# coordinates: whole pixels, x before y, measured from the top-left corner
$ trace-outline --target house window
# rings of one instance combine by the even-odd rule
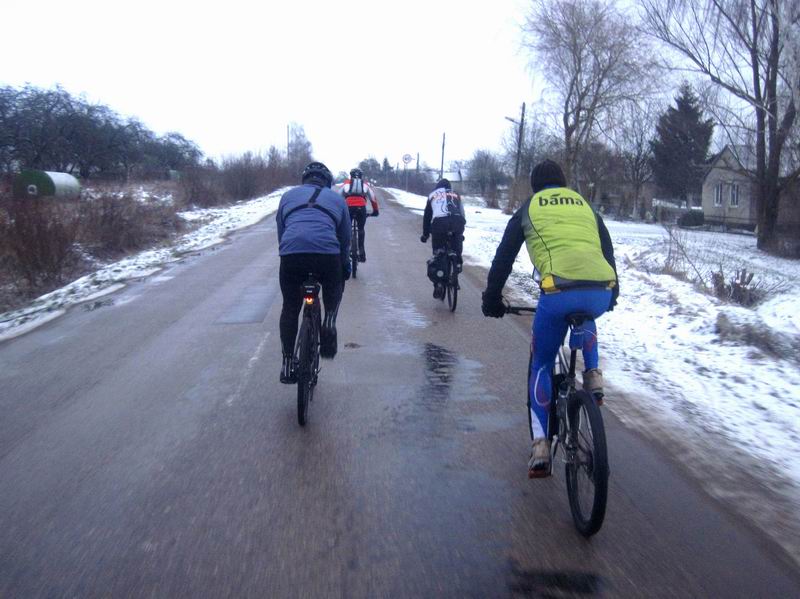
[[[722,206],[722,184],[720,183],[715,186],[714,191],[714,206]]]
[[[730,195],[730,207],[739,207],[739,184],[731,184]]]

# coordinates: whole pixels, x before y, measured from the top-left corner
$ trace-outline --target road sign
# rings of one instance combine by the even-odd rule
[[[402,160],[406,165],[413,161],[413,157],[409,154],[404,154],[402,158]]]

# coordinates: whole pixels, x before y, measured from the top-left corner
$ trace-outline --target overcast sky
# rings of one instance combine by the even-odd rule
[[[108,105],[125,116],[136,116],[157,133],[174,130],[197,142],[206,155],[214,156],[266,149],[273,144],[285,149],[287,122],[303,124],[316,156],[337,171],[347,169],[368,155],[398,163],[406,151],[432,166],[439,166],[442,131],[448,133],[445,160],[468,159],[477,148],[499,149],[504,132],[512,125],[503,118],[518,115],[521,102],[541,96],[542,89],[535,89],[526,54],[520,52],[520,26],[530,3],[524,0],[500,0],[473,2],[442,0],[391,2],[371,0],[245,2],[240,0],[213,3],[139,0],[135,2],[10,0],[3,2],[3,31],[0,37],[0,84],[50,86],[58,83],[71,92]]]

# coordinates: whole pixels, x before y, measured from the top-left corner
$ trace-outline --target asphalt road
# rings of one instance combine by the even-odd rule
[[[380,218],[367,221],[368,261],[346,289],[339,320],[339,356],[324,365],[307,427],[297,426],[295,388],[279,384],[277,245],[273,218],[236,235],[226,245],[194,256],[103,301],[74,309],[65,316],[0,348],[0,597],[502,597],[506,596],[707,597],[800,596],[800,574],[774,546],[730,515],[667,457],[628,431],[605,410],[612,470],[608,514],[602,531],[588,542],[573,530],[562,473],[544,481],[527,480],[528,439],[524,399],[529,340],[526,319],[484,319],[478,309],[483,273],[467,269],[456,314],[432,298],[423,263],[431,247],[419,244],[420,217],[384,201]]]

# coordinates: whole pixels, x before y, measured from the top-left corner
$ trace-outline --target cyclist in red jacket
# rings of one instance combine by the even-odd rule
[[[349,210],[351,221],[357,222],[359,234],[359,262],[366,262],[365,245],[365,225],[368,214],[367,209],[367,203],[371,205],[371,216],[377,217],[379,213],[378,204],[374,192],[369,184],[364,180],[362,170],[355,168],[350,171],[350,178],[346,180],[340,189],[340,193],[345,199]]]

